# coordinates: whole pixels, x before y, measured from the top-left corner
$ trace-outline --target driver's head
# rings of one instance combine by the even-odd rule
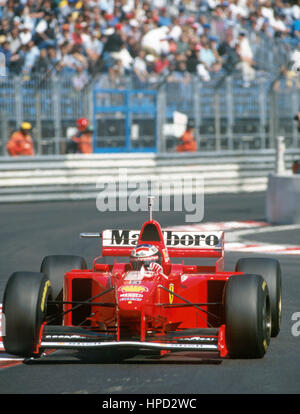
[[[148,270],[151,263],[157,263],[161,265],[162,261],[162,257],[159,251],[155,246],[148,244],[141,244],[134,248],[131,254],[130,259],[130,263],[132,267],[133,270],[140,270],[143,265],[145,269]]]

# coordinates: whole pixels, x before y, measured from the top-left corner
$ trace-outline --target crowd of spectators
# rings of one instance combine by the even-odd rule
[[[72,77],[74,87],[79,90],[85,87],[91,78],[100,73],[105,73],[116,82],[123,75],[133,74],[140,82],[151,82],[163,76],[172,81],[186,81],[192,74],[196,74],[204,81],[208,81],[217,73],[221,71],[229,72],[236,68],[241,71],[246,85],[254,79],[259,62],[255,62],[255,49],[257,38],[263,34],[270,39],[280,38],[288,44],[290,60],[299,59],[300,49],[300,0],[144,0],[0,0],[0,50],[5,56],[7,74],[29,77],[33,74],[43,74],[48,73],[65,74]]]

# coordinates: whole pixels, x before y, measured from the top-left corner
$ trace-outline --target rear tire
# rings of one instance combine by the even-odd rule
[[[51,255],[45,257],[42,262],[40,271],[46,275],[51,282],[52,290],[52,300],[62,300],[63,285],[65,273],[74,269],[86,269],[87,267],[86,261],[83,257],[70,255]]]
[[[66,255],[49,255],[44,258],[42,262],[40,271],[45,274],[51,283],[52,291],[52,295],[51,299],[54,301],[63,301],[63,291],[64,277],[65,273],[74,269],[87,269],[87,264],[84,258],[80,256]],[[50,324],[61,325],[62,323],[63,306],[60,304],[49,304],[48,309],[48,318]]]
[[[35,272],[14,272],[11,276],[7,283],[4,294],[3,303],[3,312],[5,316],[5,321],[3,341],[5,349],[8,353],[24,357],[29,357],[40,354],[37,349],[39,341],[39,336],[42,323],[45,321],[47,310],[47,299],[51,292],[51,286],[50,282],[44,274]]]
[[[225,317],[226,323],[225,338],[230,357],[237,358],[259,358],[263,357],[269,345],[271,332],[271,317],[269,297],[267,284],[261,276],[257,275],[236,275],[229,278],[225,288]]]
[[[272,323],[271,336],[275,337],[279,334],[281,322],[282,283],[280,263],[276,259],[266,258],[243,258],[238,260],[236,267],[236,272],[242,272],[248,274],[257,274],[262,276],[265,280],[267,282],[270,300]]]

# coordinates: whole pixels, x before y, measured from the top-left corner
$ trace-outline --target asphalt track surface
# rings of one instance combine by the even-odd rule
[[[92,353],[84,354],[73,351],[57,351],[41,359],[30,362],[24,362],[9,368],[0,369],[0,394],[187,394],[243,394],[247,393],[262,394],[298,394],[300,390],[300,336],[292,335],[293,314],[300,311],[300,255],[275,255],[281,262],[283,274],[283,303],[282,326],[279,336],[272,340],[268,351],[263,359],[251,360],[221,360],[211,355],[201,356],[190,353],[169,355],[160,359],[149,356],[136,357],[120,362],[106,359],[105,361]],[[99,246],[97,241],[79,239],[79,232],[93,232],[108,228],[138,228],[147,217],[147,213],[101,213],[97,211],[95,201],[65,202],[6,205],[0,205],[0,288],[1,302],[6,281],[12,272],[18,270],[38,270],[43,257],[49,254],[79,254],[85,256],[90,265],[93,257],[99,255]],[[226,194],[205,196],[205,221],[265,220],[265,195],[261,192],[247,194]],[[287,230],[282,232],[261,234],[256,236],[265,243],[279,243],[282,237],[291,244],[300,244],[299,230]],[[159,220],[163,227],[184,224],[183,213],[155,213],[155,219]],[[238,258],[248,256],[237,252],[228,252],[225,256],[226,270],[233,269]],[[252,234],[253,241],[258,239]]]

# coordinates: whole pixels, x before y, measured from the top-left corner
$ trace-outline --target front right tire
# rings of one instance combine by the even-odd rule
[[[9,353],[23,357],[27,357],[38,356],[39,352],[38,347],[40,330],[43,322],[45,321],[47,312],[47,302],[48,298],[51,293],[51,283],[44,274],[36,272],[14,272],[8,280],[5,290],[3,300],[4,327],[3,342],[5,350]]]

